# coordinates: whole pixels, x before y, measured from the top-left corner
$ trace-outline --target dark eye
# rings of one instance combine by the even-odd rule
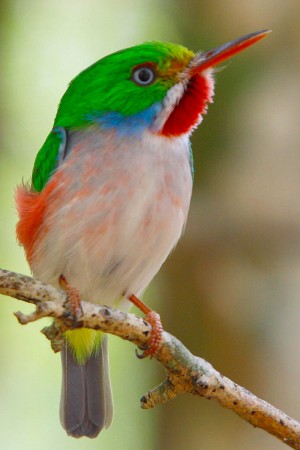
[[[134,70],[132,74],[132,78],[134,82],[138,85],[142,86],[146,86],[152,84],[155,79],[156,75],[155,70],[149,67],[145,66],[146,67],[140,67]]]

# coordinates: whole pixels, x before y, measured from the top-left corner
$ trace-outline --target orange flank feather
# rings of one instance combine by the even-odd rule
[[[17,238],[20,244],[24,246],[27,260],[30,265],[31,262],[35,243],[40,233],[44,218],[45,213],[48,203],[47,198],[56,185],[57,184],[50,181],[42,192],[36,192],[30,189],[23,184],[17,187],[15,196],[17,211],[19,216],[19,220],[16,227]],[[45,232],[46,228],[43,228],[43,232]]]

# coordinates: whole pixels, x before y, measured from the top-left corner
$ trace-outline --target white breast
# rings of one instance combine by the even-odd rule
[[[72,135],[69,144],[70,151],[68,157],[53,176],[59,181],[51,195],[44,222],[44,231],[35,248],[32,268],[35,275],[46,282],[57,285],[59,276],[63,273],[70,284],[78,288],[83,298],[94,303],[115,305],[130,294],[140,295],[155,275],[180,237],[187,217],[192,187],[189,153],[188,137],[166,138],[147,132],[138,137],[118,137],[112,132],[103,132],[95,128],[83,133],[79,132]]]

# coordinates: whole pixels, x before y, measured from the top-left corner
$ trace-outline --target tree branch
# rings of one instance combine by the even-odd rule
[[[190,353],[188,349],[174,337],[167,332],[163,331],[161,344],[155,357],[167,370],[167,379],[162,383],[142,397],[141,406],[145,409],[151,408],[161,403],[168,401],[185,392],[209,399],[215,399],[222,406],[232,410],[241,417],[256,427],[260,427],[294,449],[300,449],[300,423],[219,373],[205,360]],[[27,316],[20,312],[15,314],[21,324],[26,324],[47,316],[57,319],[53,325],[41,330],[51,342],[54,351],[60,351],[63,341],[63,333],[69,329],[84,327],[99,330],[116,335],[135,344],[140,347],[147,345],[151,331],[151,325],[142,319],[132,314],[128,314],[106,306],[101,306],[81,301],[82,312],[75,321],[70,310],[66,293],[42,282],[26,276],[0,269],[0,293],[36,305],[36,310]]]

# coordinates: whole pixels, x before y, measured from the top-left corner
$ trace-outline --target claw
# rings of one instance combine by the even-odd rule
[[[163,329],[159,314],[152,310],[139,299],[134,295],[129,297],[130,301],[142,311],[145,315],[145,320],[150,323],[152,327],[152,331],[149,340],[144,348],[139,348],[144,351],[140,354],[136,349],[136,356],[140,359],[147,357],[152,357],[156,355],[158,351],[161,341],[162,333]]]
[[[137,358],[139,359],[143,359],[145,358],[144,351],[141,352],[141,353],[137,351],[139,350],[135,349],[135,353]]]
[[[81,312],[82,312],[80,300],[80,295],[78,289],[70,285],[63,274],[61,274],[59,278],[59,283],[62,288],[66,291],[68,297],[68,301],[71,307],[71,311],[66,313],[71,315],[72,311],[73,315],[75,326],[77,322]]]
[[[150,338],[148,342],[147,343],[147,347],[144,351],[143,353],[143,357],[147,357],[147,356],[151,357],[156,356],[157,353],[161,342],[162,334],[163,329],[159,314],[155,311],[151,311],[145,315],[145,320],[151,324],[152,328],[152,330]]]

